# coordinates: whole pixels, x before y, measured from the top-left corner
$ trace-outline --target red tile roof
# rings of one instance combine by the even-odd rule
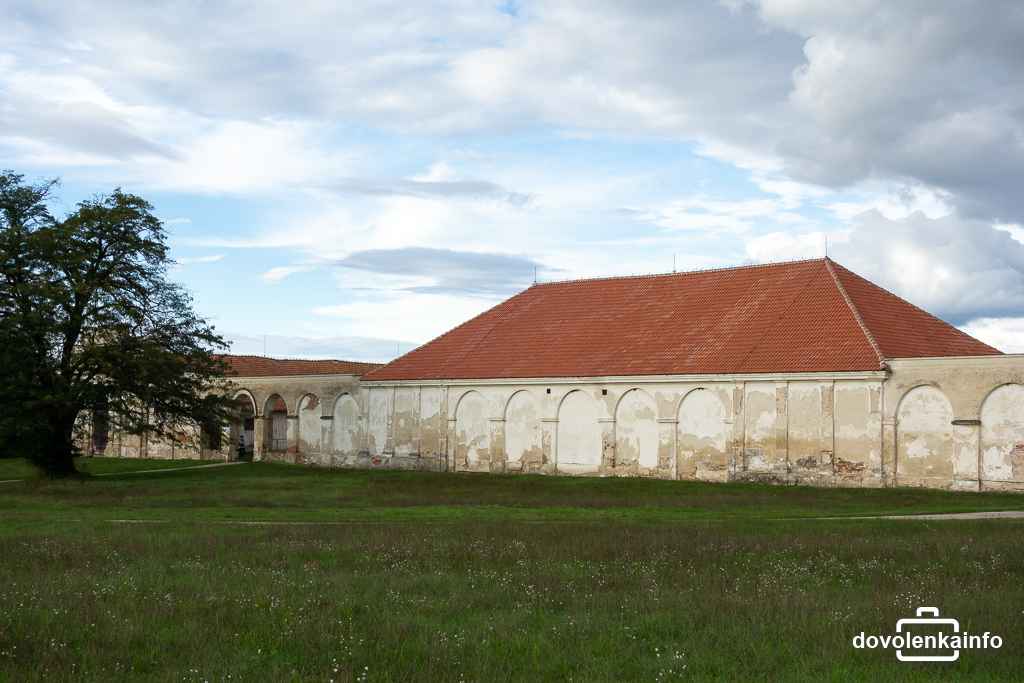
[[[537,284],[419,348],[364,376],[368,380],[523,378],[688,374],[867,371],[880,369],[886,358],[997,354],[1001,353],[827,259],[801,261],[674,274],[594,279]]]
[[[886,358],[944,357],[1000,354],[1000,351],[962,332],[940,319],[839,265],[830,261],[837,278],[860,314],[878,346],[882,355]]]
[[[289,376],[304,375],[329,375],[340,374],[363,375],[374,369],[382,367],[382,364],[339,360],[319,360],[277,359],[258,356],[236,355],[225,355],[221,357],[228,362],[229,368],[228,374],[241,377]]]

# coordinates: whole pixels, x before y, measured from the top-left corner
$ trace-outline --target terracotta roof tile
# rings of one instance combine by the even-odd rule
[[[229,374],[242,377],[290,376],[303,375],[327,375],[340,374],[363,375],[374,369],[382,367],[382,364],[339,360],[322,360],[278,359],[259,356],[235,355],[225,355],[221,357],[229,364]]]
[[[888,358],[963,356],[999,354],[998,350],[970,336],[940,319],[839,265],[833,263],[836,275],[862,317],[884,356]]]
[[[825,259],[803,261],[674,274],[568,281],[535,285],[430,342],[365,376],[367,380],[520,378],[689,374],[862,371],[879,369],[884,358],[938,355],[991,355],[999,352]]]

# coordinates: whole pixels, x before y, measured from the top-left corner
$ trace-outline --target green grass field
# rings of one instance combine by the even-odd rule
[[[256,464],[148,473],[137,470],[197,463],[93,460],[86,467],[99,478],[57,483],[38,480],[1,484],[0,680],[306,681],[693,680],[1021,680],[1024,669],[1024,520],[930,521],[821,518],[1024,508],[1024,496],[912,490],[849,490],[614,479],[322,470],[288,465]],[[937,606],[971,632],[992,631],[1005,639],[1000,651],[964,651],[956,663],[900,664],[892,651],[854,650],[850,641],[857,632],[891,634],[897,620],[928,604]],[[0,460],[0,480],[20,466]]]

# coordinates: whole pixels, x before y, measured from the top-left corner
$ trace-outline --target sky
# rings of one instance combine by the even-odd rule
[[[78,201],[119,187],[149,199],[168,231],[176,279],[192,293],[195,306],[242,353],[384,361],[419,345],[538,281],[719,267],[828,256],[1007,353],[1024,349],[1024,2],[733,0],[714,2],[569,0],[372,2],[55,2],[0,0],[0,165],[33,179],[61,178],[54,211],[70,212]]]

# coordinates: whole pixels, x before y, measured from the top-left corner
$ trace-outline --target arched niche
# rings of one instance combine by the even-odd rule
[[[456,460],[457,466],[463,465],[471,469],[475,468],[490,457],[490,433],[487,415],[486,402],[481,394],[471,390],[461,398],[456,409]]]
[[[651,469],[658,467],[658,450],[659,440],[656,403],[648,393],[640,389],[631,389],[622,396],[616,408],[615,419],[615,462],[617,466],[624,466],[636,465],[642,468]]]
[[[1024,483],[1024,384],[1006,384],[995,388],[985,399],[980,410],[981,426],[981,456],[982,477],[983,481]]]
[[[534,463],[539,464],[542,460],[542,440],[540,422],[541,413],[539,403],[529,391],[522,390],[512,395],[507,403],[505,411],[505,447],[507,464],[515,469],[526,463]]]
[[[359,416],[359,406],[353,397],[347,393],[338,397],[334,405],[332,425],[332,450],[337,453],[345,455],[356,455],[361,447]]]
[[[923,486],[940,486],[952,484],[954,477],[954,444],[952,423],[953,415],[951,404],[941,390],[932,386],[919,386],[910,390],[901,400],[897,412],[897,445],[896,476],[898,485]]]
[[[298,450],[302,453],[320,453],[322,446],[322,432],[321,423],[322,410],[319,398],[313,394],[306,394],[299,400],[297,413],[298,419]]]
[[[706,390],[694,390],[687,394],[679,405],[677,431],[678,477],[682,479],[694,479],[723,481],[728,478],[729,459],[728,449],[729,426],[725,407],[713,391]]]
[[[558,470],[567,473],[586,473],[599,471],[602,458],[602,438],[598,420],[598,407],[595,400],[580,390],[570,392],[562,401],[558,413],[556,445],[556,465]]]

